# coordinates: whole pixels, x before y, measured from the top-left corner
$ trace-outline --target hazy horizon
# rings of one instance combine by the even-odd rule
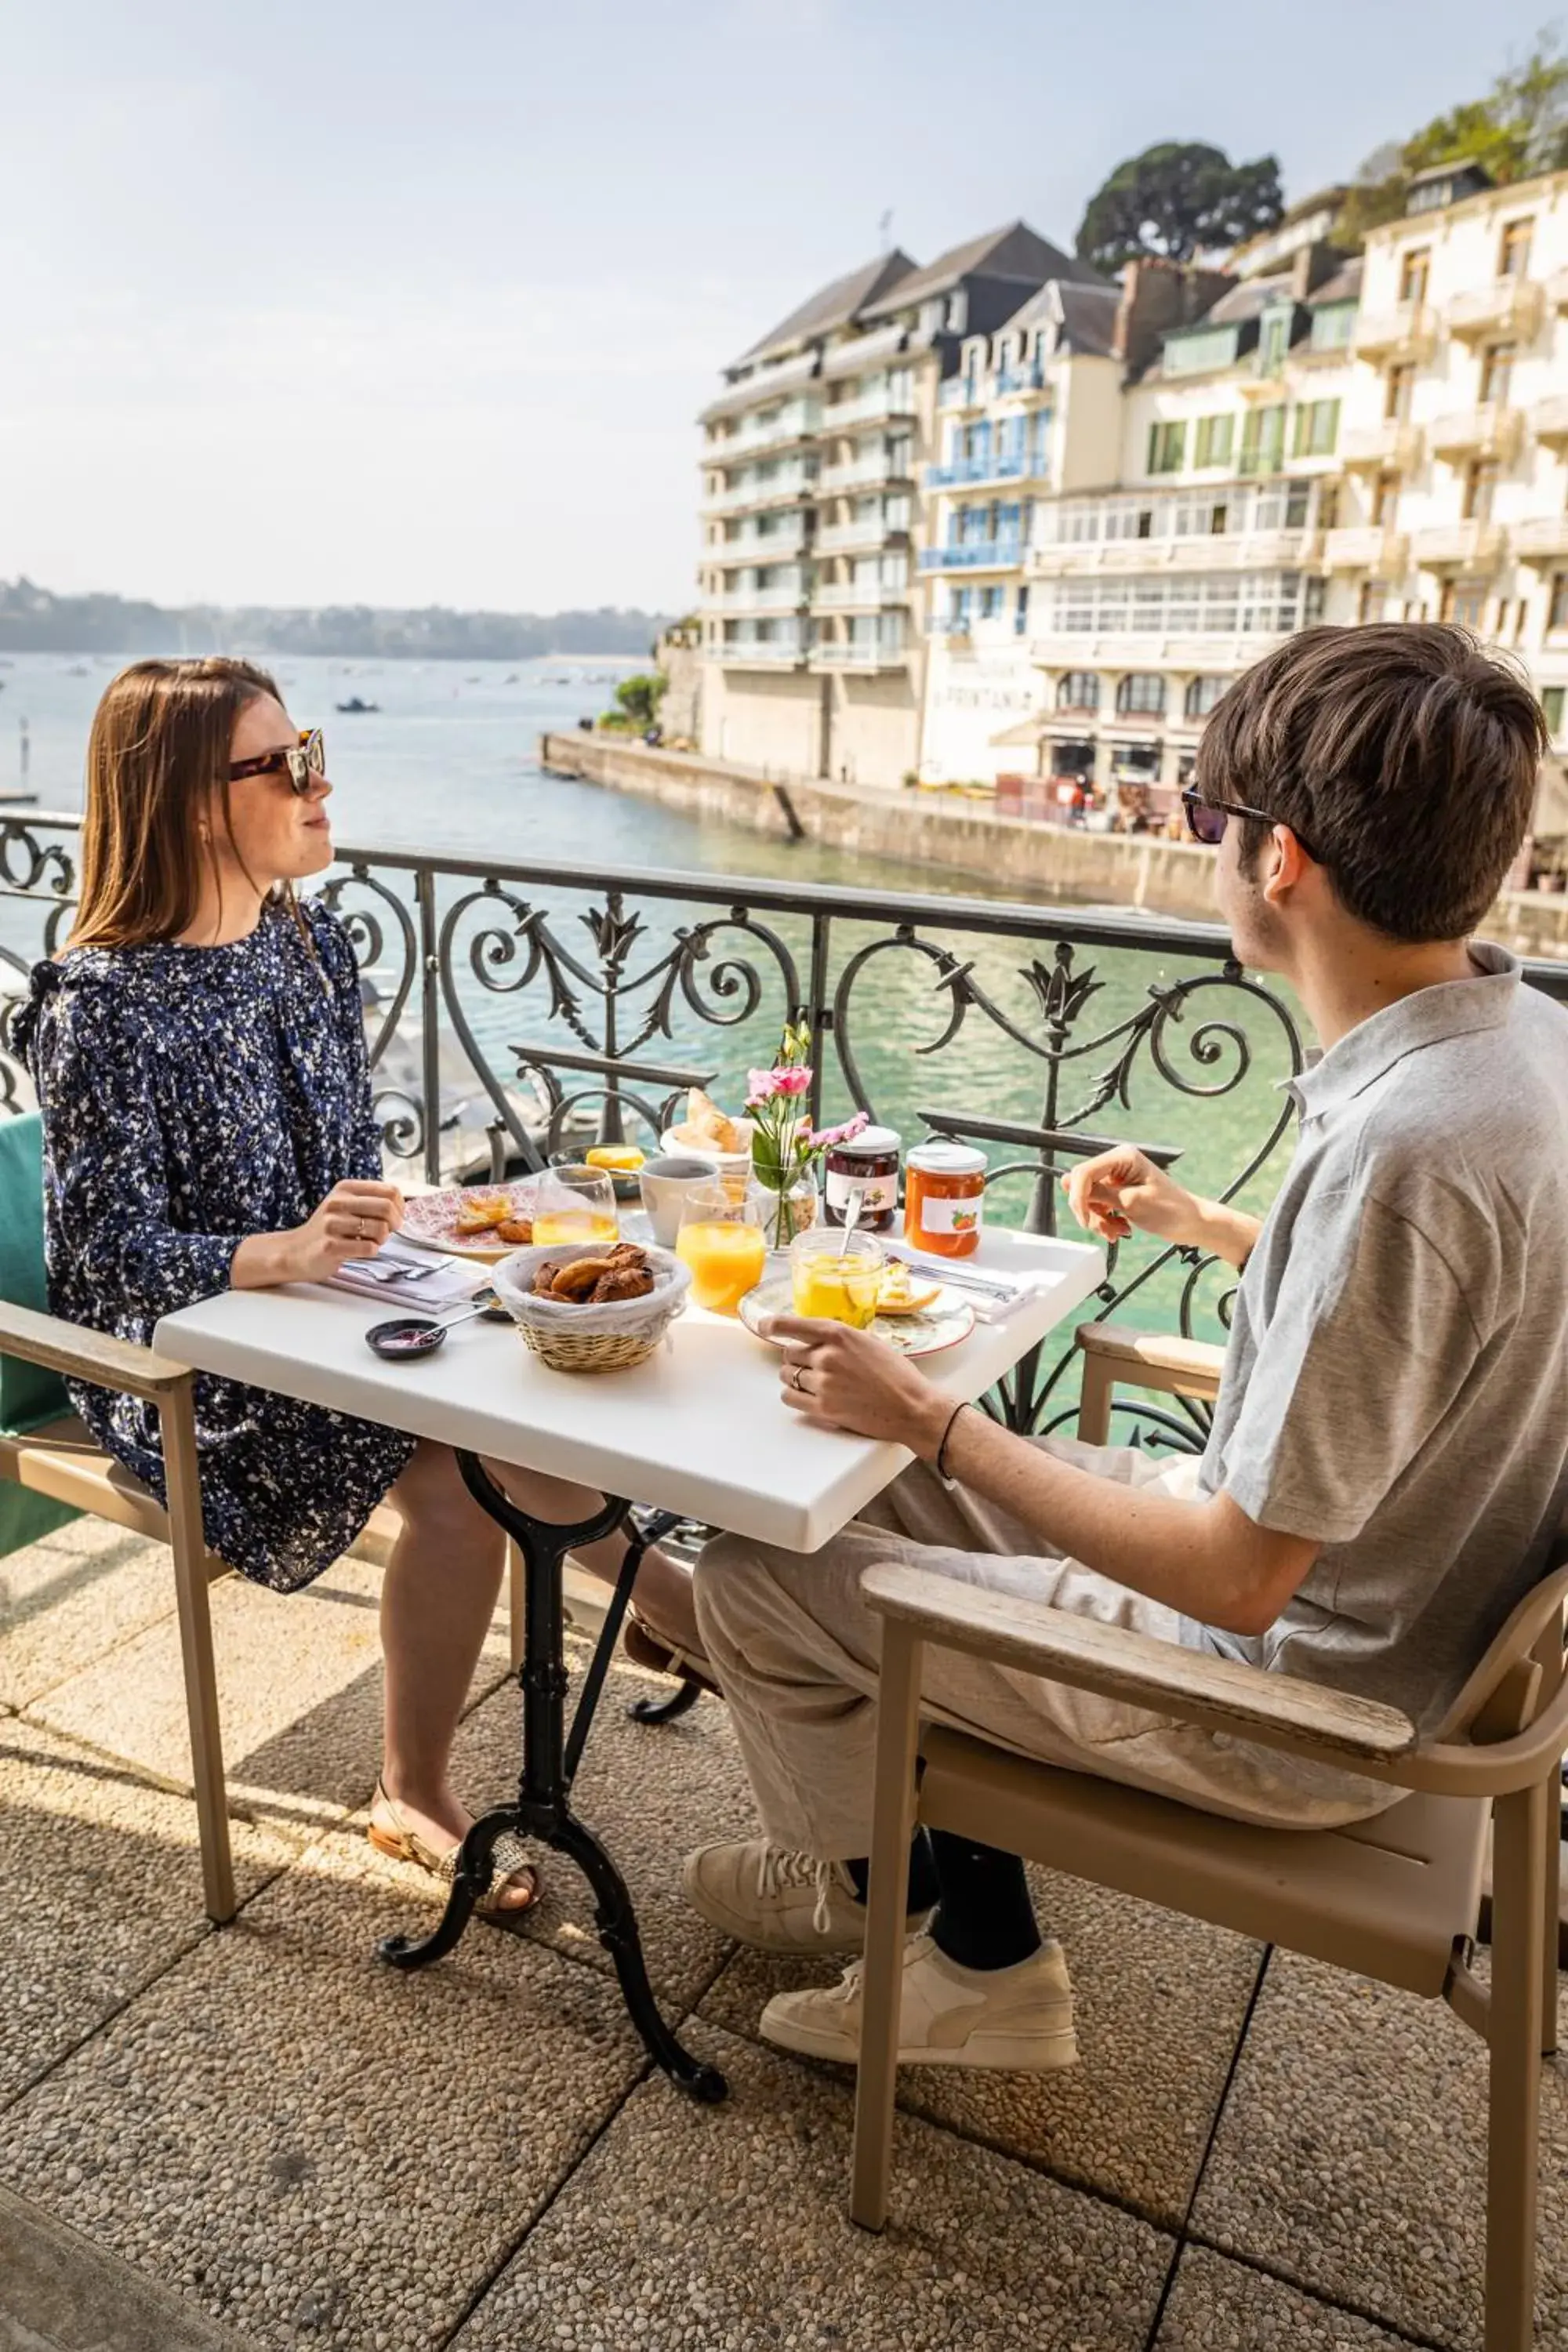
[[[917,259],[1018,215],[1068,248],[1092,189],[1121,158],[1163,137],[1210,140],[1238,158],[1277,152],[1290,197],[1352,173],[1370,149],[1486,86],[1538,29],[1541,0],[1506,0],[1484,14],[1452,0],[1322,1],[1304,38],[1298,9],[1259,0],[1239,38],[1233,10],[1198,0],[1178,18],[1143,0],[1096,15],[996,0],[979,36],[930,0],[804,0],[789,14],[756,0],[706,1],[654,19],[619,0],[583,0],[572,12],[486,0],[441,21],[405,0],[278,0],[256,28],[189,0],[156,0],[131,14],[102,0],[30,1],[9,11],[0,260],[9,294],[0,359],[0,577],[178,604],[430,606],[523,613],[615,605],[680,612],[690,601],[696,556],[696,416],[723,365],[815,287],[877,251],[881,216]]]

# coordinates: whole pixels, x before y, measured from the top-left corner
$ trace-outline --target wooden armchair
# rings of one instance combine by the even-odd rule
[[[1528,2352],[1533,2339],[1540,2059],[1555,2049],[1560,1769],[1568,1737],[1563,1631],[1568,1543],[1544,1579],[1513,1613],[1433,1738],[1393,1708],[899,1566],[869,1570],[862,1589],[884,1622],[874,1830],[851,2208],[856,2221],[879,2230],[887,2219],[896,2074],[898,2009],[910,1841],[917,1821],[984,1841],[1087,1880],[1433,1998],[1443,1997],[1489,2047],[1485,2352]],[[928,1641],[1229,1732],[1291,1754],[1331,1760],[1409,1792],[1374,1818],[1328,1832],[1255,1828],[1109,1781],[1034,1762],[966,1734],[919,1723],[921,1654]],[[1078,1333],[1086,1358],[1080,1435],[1104,1440],[1114,1379],[1190,1397],[1216,1392],[1220,1351],[1093,1325]],[[1490,1831],[1493,1843],[1490,1987],[1469,1969]]]
[[[236,1904],[208,1586],[230,1570],[206,1546],[203,1530],[191,1370],[147,1349],[0,1299],[0,1352],[92,1385],[153,1401],[159,1413],[170,1500],[166,1513],[151,1492],[96,1446],[81,1421],[70,1414],[24,1433],[0,1434],[0,1478],[168,1545],[173,1558],[206,1912],[219,1925],[234,1917]],[[396,1513],[383,1505],[373,1515],[350,1556],[384,1567],[399,1526]],[[520,1662],[522,1619],[516,1553],[510,1559],[510,1652],[513,1665]]]

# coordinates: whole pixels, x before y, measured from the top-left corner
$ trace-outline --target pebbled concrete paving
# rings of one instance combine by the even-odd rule
[[[44,2213],[0,2188],[0,2352],[247,2352],[242,2339],[201,2319],[189,2306]]]
[[[853,2228],[844,2209],[853,2103],[847,2088],[707,2028],[694,2039],[730,2079],[728,2106],[700,2109],[658,2079],[641,2085],[457,2339],[460,2352],[504,2352],[549,2341],[576,2352],[614,2352],[631,2343],[666,2348],[771,2346],[786,2352],[828,2345],[851,2352],[1124,2352],[1144,2344],[1173,2248],[1145,2223],[910,2118],[899,2121],[897,2198],[889,2231],[878,2237]]]
[[[0,2352],[295,2352],[318,2344],[354,2352],[545,2352],[552,2347],[690,2352],[1384,2352],[1411,2341],[1471,2352],[1479,2332],[1480,2050],[1447,2013],[1275,1955],[1248,2026],[1257,1949],[1068,1881],[1040,1878],[1040,1906],[1064,1937],[1079,1984],[1084,2064],[1072,2077],[905,2075],[892,2226],[874,2239],[847,2223],[849,2076],[788,2060],[755,2042],[759,2008],[776,1983],[831,1974],[736,1952],[684,1911],[678,1874],[689,1845],[752,1826],[725,1715],[710,1701],[668,1731],[627,1724],[626,1702],[658,1684],[617,1667],[578,1783],[583,1813],[604,1831],[637,1897],[655,1981],[672,2020],[731,2075],[728,2106],[695,2108],[648,2071],[624,2020],[576,1873],[545,1855],[546,1903],[523,1933],[479,1927],[434,1970],[400,1977],[374,1958],[380,1936],[430,1926],[439,1896],[426,1878],[372,1855],[362,1825],[377,1753],[376,1578],[352,1566],[289,1601],[229,1580],[214,1591],[245,1905],[236,1927],[214,1933],[203,1919],[167,1560],[158,1548],[72,1527],[0,1569]],[[459,1780],[476,1805],[508,1794],[518,1771],[518,1710],[499,1623],[460,1741]],[[1548,2070],[1540,2352],[1568,2352],[1563,2079]]]

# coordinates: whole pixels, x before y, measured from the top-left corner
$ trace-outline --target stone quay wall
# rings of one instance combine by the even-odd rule
[[[810,837],[852,854],[910,861],[982,879],[1013,898],[1118,906],[1194,920],[1214,920],[1211,855],[1195,845],[1153,836],[1100,834],[999,815],[985,803],[912,789],[890,790],[778,775],[576,730],[542,735],[538,754],[544,769],[653,800],[681,813],[786,838]],[[1568,957],[1568,896],[1511,891],[1501,896],[1482,930],[1524,956]]]

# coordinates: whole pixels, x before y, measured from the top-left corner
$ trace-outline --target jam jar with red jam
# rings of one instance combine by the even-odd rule
[[[854,1137],[830,1148],[825,1159],[826,1218],[828,1223],[841,1227],[847,1221],[852,1194],[858,1192],[862,1196],[858,1230],[873,1233],[889,1232],[897,1220],[900,1135],[890,1128],[869,1126]]]

